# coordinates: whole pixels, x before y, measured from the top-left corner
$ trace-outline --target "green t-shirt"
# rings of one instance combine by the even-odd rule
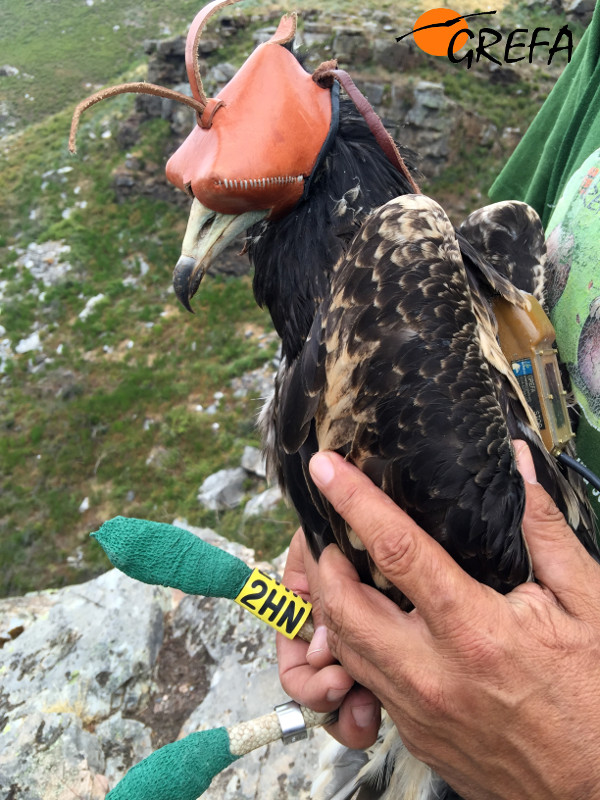
[[[569,180],[549,220],[546,230],[550,278],[546,296],[561,358],[569,370],[573,390],[580,409],[580,417],[577,432],[577,450],[579,458],[596,474],[600,474],[600,148],[589,156]],[[596,515],[600,521],[600,499],[598,491],[590,487],[590,494]]]
[[[567,66],[513,154],[489,191],[492,201],[519,199],[528,203],[536,209],[546,228],[557,201],[574,171],[600,144],[600,3],[596,3],[592,20],[575,50],[572,60]]]

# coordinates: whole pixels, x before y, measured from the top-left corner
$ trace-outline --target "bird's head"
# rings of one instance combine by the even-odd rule
[[[208,15],[232,0],[215,0],[198,14],[187,35],[186,64],[193,95],[205,108],[191,133],[167,163],[166,172],[169,181],[194,198],[180,258],[174,270],[174,287],[179,300],[187,307],[210,263],[236,235],[262,218],[277,219],[287,214],[299,202],[332,128],[332,91],[318,85],[302,67],[287,46],[295,35],[296,15],[283,16],[274,35],[266,42],[258,46],[216,98],[208,99],[204,95],[197,61],[198,41]]]
[[[284,15],[271,39],[258,46],[216,98],[207,98],[204,92],[198,61],[199,40],[209,18],[218,10],[240,0],[213,0],[197,14],[188,32],[185,56],[192,97],[166,88],[146,83],[125,84],[98,92],[80,103],[75,110],[71,131],[70,147],[74,152],[76,130],[81,113],[96,102],[123,92],[136,92],[162,96],[185,103],[196,111],[196,126],[167,163],[166,174],[169,181],[192,197],[193,201],[181,255],[174,270],[173,283],[177,297],[187,309],[211,261],[241,232],[263,219],[275,222],[290,213],[308,193],[312,178],[325,158],[336,136],[339,119],[339,86],[334,77],[345,87],[368,124],[389,161],[404,174],[414,190],[418,191],[396,148],[379,119],[346,74],[336,68],[336,62],[325,62],[311,76],[290,51],[296,28],[296,14]]]

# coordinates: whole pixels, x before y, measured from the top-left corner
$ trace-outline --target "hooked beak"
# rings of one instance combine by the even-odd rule
[[[244,231],[268,215],[269,210],[251,211],[236,215],[218,213],[205,207],[195,197],[193,201],[186,231],[183,241],[181,255],[174,269],[173,284],[177,298],[188,311],[192,312],[190,301],[199,288],[200,283],[210,264],[240,232]]]

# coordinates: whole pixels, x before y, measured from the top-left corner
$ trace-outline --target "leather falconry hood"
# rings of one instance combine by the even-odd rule
[[[186,48],[186,65],[194,98],[207,104],[195,128],[167,163],[166,172],[169,181],[198,199],[201,204],[219,213],[236,214],[258,210],[268,210],[270,218],[282,216],[298,202],[330,130],[332,115],[331,91],[318,85],[284,45],[293,39],[296,26],[296,14],[283,17],[274,35],[266,42],[257,47],[215,99],[206,100],[202,91],[196,56],[200,34],[208,17],[217,9],[235,0],[215,0],[198,14],[188,33]]]
[[[263,210],[270,219],[288,212],[302,196],[306,179],[310,176],[329,133],[332,121],[332,86],[322,87],[301,66],[285,45],[294,38],[296,27],[296,13],[283,16],[275,33],[268,41],[258,46],[216,98],[208,99],[204,93],[198,62],[198,43],[207,22],[216,11],[240,0],[213,0],[197,14],[188,32],[185,56],[192,97],[177,91],[145,82],[127,83],[101,90],[79,103],[73,115],[69,145],[71,152],[76,152],[76,135],[81,114],[93,104],[121,93],[141,93],[165,97],[186,104],[196,111],[197,124],[188,137],[167,163],[166,173],[169,181],[197,199],[207,209],[227,215]]]

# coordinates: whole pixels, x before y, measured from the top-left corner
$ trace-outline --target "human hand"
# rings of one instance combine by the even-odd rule
[[[308,548],[303,531],[299,528],[292,540],[283,577],[284,585],[312,603],[315,634],[310,646],[300,638],[288,639],[277,633],[277,648],[280,679],[285,692],[296,701],[316,711],[324,712],[339,709],[337,722],[327,727],[329,733],[348,747],[363,749],[373,744],[376,738],[381,719],[379,702],[369,690],[355,684],[354,680],[339,663],[335,662],[327,643],[327,630],[323,624],[319,592],[318,567]]]
[[[355,570],[335,546],[327,547],[319,561],[320,611],[329,631],[329,649],[355,679],[373,691],[391,716],[410,752],[430,766],[467,799],[506,800],[519,797],[568,800],[600,798],[600,567],[588,555],[536,479],[530,454],[524,443],[515,443],[528,494],[523,526],[538,583],[525,583],[504,597],[468,576],[448,554],[356,469],[334,454],[319,454],[310,462],[313,480],[364,543],[382,573],[409,597],[416,608],[407,614],[373,588],[360,583]]]

